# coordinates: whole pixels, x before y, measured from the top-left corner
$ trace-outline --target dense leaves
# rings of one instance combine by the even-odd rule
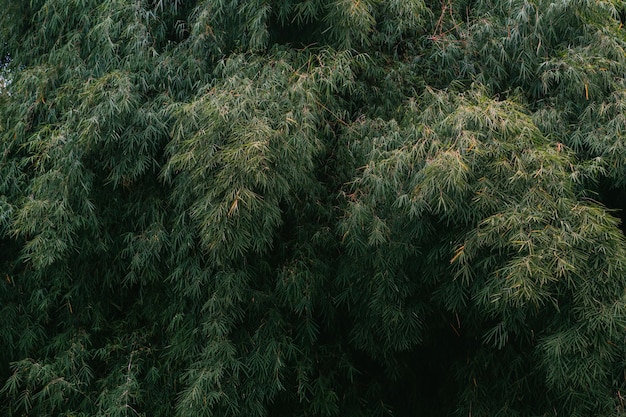
[[[589,1],[253,0],[35,0],[0,3],[3,65],[0,99],[0,334],[0,413],[11,416],[383,416],[387,415],[530,416],[623,416],[626,348],[626,243],[620,221],[625,204],[626,179],[626,39],[620,19],[622,2]]]

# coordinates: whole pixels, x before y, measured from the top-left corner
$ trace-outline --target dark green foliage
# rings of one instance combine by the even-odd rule
[[[4,80],[0,95],[0,350],[0,414],[10,416],[446,416],[625,416],[626,243],[620,221],[626,189],[626,39],[619,18],[623,3],[598,1],[334,0],[33,0],[0,4]]]

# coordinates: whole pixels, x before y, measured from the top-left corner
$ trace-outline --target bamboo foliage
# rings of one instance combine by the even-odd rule
[[[35,0],[0,4],[3,61],[0,94],[0,328],[0,412],[9,416],[407,416],[412,415],[505,416],[623,416],[626,313],[626,243],[621,222],[626,170],[623,4],[609,1],[540,1],[216,0]]]

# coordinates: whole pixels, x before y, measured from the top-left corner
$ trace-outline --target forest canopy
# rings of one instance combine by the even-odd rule
[[[395,416],[626,416],[626,242],[621,218],[626,207],[626,13],[623,1],[589,0],[0,0],[1,74],[0,107],[0,414],[8,416],[280,417],[285,416],[370,417]]]

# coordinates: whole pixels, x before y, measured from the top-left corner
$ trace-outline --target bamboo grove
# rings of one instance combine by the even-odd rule
[[[7,416],[195,417],[378,416],[626,416],[626,243],[620,218],[626,205],[626,41],[624,2],[609,0],[34,0],[1,2],[0,177],[0,413]]]

